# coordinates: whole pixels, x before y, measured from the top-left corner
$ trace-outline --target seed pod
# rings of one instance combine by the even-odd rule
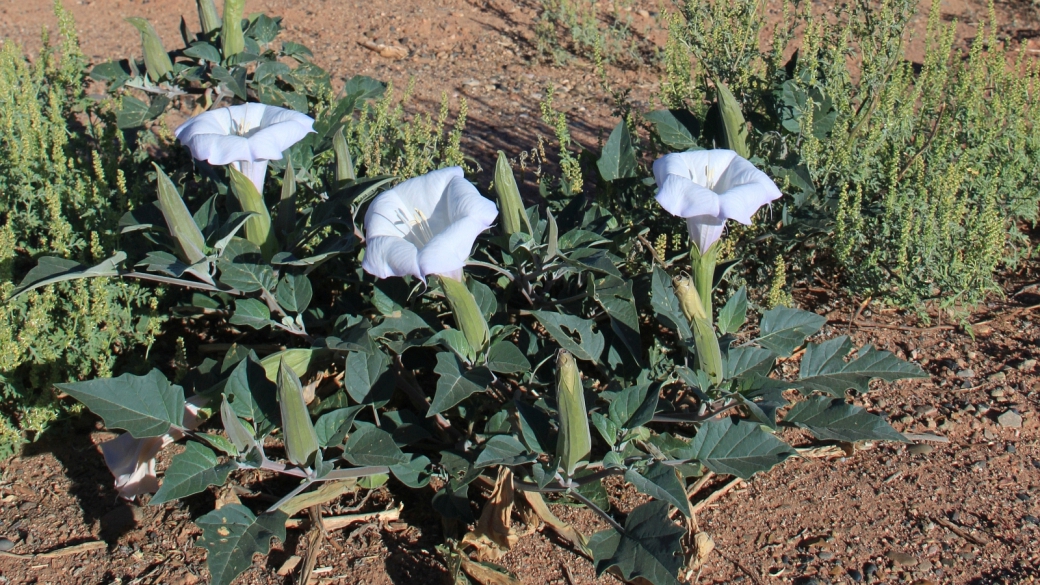
[[[526,225],[526,233],[531,233],[531,227],[525,211],[516,181],[505,154],[499,150],[495,172],[494,187],[498,200],[503,232],[508,236],[523,231]]]
[[[692,280],[688,277],[681,277],[675,280],[675,290],[680,302],[681,309],[690,322],[693,333],[696,354],[699,362],[699,368],[708,373],[715,385],[722,382],[722,363],[721,350],[711,322],[706,316],[702,300]]]
[[[302,383],[292,368],[288,366],[283,358],[279,364],[277,388],[282,424],[282,431],[288,459],[294,464],[303,467],[311,464],[313,456],[319,448],[316,432],[304,400]]]
[[[585,460],[591,451],[591,437],[580,372],[573,355],[561,349],[557,361],[557,406],[559,414],[560,431],[558,436],[557,453],[561,460],[561,467],[567,477],[571,477],[581,461]]]
[[[149,78],[155,83],[173,70],[173,63],[165,49],[161,40],[153,26],[146,19],[138,17],[128,17],[127,21],[141,32],[145,64]]]
[[[158,202],[171,236],[177,244],[183,259],[189,265],[193,265],[205,259],[205,241],[202,234],[180,195],[172,182],[159,166],[153,163],[157,173],[157,182]]]
[[[197,0],[197,5],[202,31],[206,36],[221,28],[221,20],[218,14],[215,6],[213,0]]]
[[[471,348],[476,355],[481,354],[486,348],[490,340],[490,335],[487,323],[473,295],[463,282],[446,276],[441,276],[440,281],[453,313],[457,325],[464,335]]]
[[[248,177],[233,167],[229,166],[231,190],[242,210],[256,213],[246,221],[244,228],[246,239],[260,247],[265,259],[270,259],[278,250],[278,244],[271,226],[271,217],[263,198],[256,187]]]
[[[245,47],[244,33],[241,22],[243,18],[245,0],[225,0],[221,33],[222,42],[223,58],[226,59],[243,51]]]

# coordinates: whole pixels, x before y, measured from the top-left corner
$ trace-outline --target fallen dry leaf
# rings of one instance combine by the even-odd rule
[[[481,585],[521,585],[521,582],[507,573],[503,573],[481,563],[475,562],[470,560],[463,555],[461,558],[461,567],[467,576]]]
[[[549,526],[562,538],[569,542],[581,553],[590,558],[593,558],[587,547],[587,539],[572,526],[556,517],[548,507],[540,493],[523,491],[522,493],[527,503],[538,517]]]
[[[704,564],[710,554],[715,549],[715,544],[711,536],[705,532],[699,532],[694,537],[694,542],[695,554],[690,567],[691,570],[696,570]]]
[[[519,537],[511,527],[511,516],[514,504],[514,491],[511,471],[505,467],[500,467],[493,492],[484,507],[482,513],[473,530],[463,537],[463,543],[474,546],[477,550],[477,558],[482,561],[498,559],[514,546]]]
[[[368,49],[377,53],[381,56],[385,58],[397,60],[407,58],[409,54],[408,50],[399,46],[393,46],[377,43],[367,40],[362,41],[358,41],[358,44]]]

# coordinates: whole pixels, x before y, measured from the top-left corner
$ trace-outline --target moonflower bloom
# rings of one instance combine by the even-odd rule
[[[99,445],[106,463],[115,478],[114,485],[120,497],[132,501],[139,495],[153,493],[158,490],[159,485],[156,473],[156,456],[165,447],[183,437],[183,433],[176,429],[171,428],[167,434],[157,437],[138,439],[127,433]],[[194,430],[201,422],[197,417],[200,403],[206,402],[200,397],[194,397],[185,404],[183,427],[188,430]]]
[[[704,254],[721,236],[726,220],[731,219],[750,226],[752,216],[761,207],[781,197],[781,192],[767,175],[731,150],[717,149],[676,153],[663,156],[654,162],[653,170],[658,189],[656,200],[669,213],[686,219],[691,239]]]
[[[175,134],[178,140],[188,148],[195,159],[204,160],[215,166],[230,164],[248,177],[261,194],[269,160],[281,160],[283,152],[313,131],[314,120],[307,115],[288,109],[256,103],[249,103],[208,111],[191,118],[176,129]]]
[[[463,267],[471,252],[477,236],[492,225],[498,214],[495,204],[479,194],[475,186],[464,178],[461,167],[448,167],[408,180],[378,195],[369,206],[365,216],[366,250],[362,265],[366,272],[378,278],[411,275],[425,281],[426,277],[434,274],[461,280]]]

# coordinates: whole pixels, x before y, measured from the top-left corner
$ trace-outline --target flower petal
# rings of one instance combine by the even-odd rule
[[[301,140],[308,134],[313,132],[313,119],[297,112],[280,108],[269,107],[262,120],[260,129],[248,137],[253,157],[257,159],[280,160],[283,152]]]
[[[418,265],[424,277],[433,274],[439,274],[453,277],[458,274],[471,254],[474,243],[478,235],[489,227],[473,217],[464,217],[450,225],[442,231],[438,233],[418,252]]]
[[[168,435],[143,439],[136,439],[127,432],[100,445],[107,465],[115,477],[115,487],[121,497],[132,501],[138,495],[155,492],[159,486],[155,470],[155,457],[162,448],[173,439]]]
[[[447,210],[449,221],[454,222],[465,218],[469,218],[488,228],[494,223],[498,216],[498,210],[495,203],[481,195],[472,183],[461,177],[455,177],[449,183],[446,190]]]
[[[379,237],[404,237],[411,233],[412,224],[415,220],[414,208],[404,202],[399,195],[399,191],[394,188],[379,194],[370,204],[365,215],[364,230],[366,238],[370,240]]]
[[[703,254],[716,242],[721,238],[725,224],[725,219],[714,216],[705,215],[687,218],[687,224],[690,237],[692,242],[697,245],[699,251]]]
[[[304,114],[283,108],[255,103],[250,103],[211,110],[194,117],[178,127],[175,133],[178,139],[190,149],[194,158],[207,161],[215,165],[221,165],[236,161],[275,160],[282,158],[282,153],[313,130],[313,119]]]
[[[720,193],[719,200],[721,217],[735,220],[746,225],[750,225],[752,216],[760,207],[780,198],[782,194],[773,181],[767,175],[745,159],[737,157],[723,175],[719,179],[715,189]]]
[[[449,183],[456,177],[460,178],[464,176],[463,170],[459,167],[449,167],[431,172],[405,181],[384,193],[380,197],[392,192],[397,196],[406,210],[412,215],[416,209],[425,215],[431,228],[435,232],[442,230],[451,222],[448,211],[448,206],[444,198]]]
[[[379,279],[397,276],[413,275],[418,278],[424,279],[417,260],[418,250],[413,244],[398,236],[377,236],[367,239],[362,266],[365,271]]]
[[[225,165],[232,162],[252,159],[248,140],[240,136],[213,134],[196,134],[185,140],[180,141],[191,151],[193,158],[200,160],[205,160],[214,165]]]
[[[660,183],[660,187],[655,198],[662,208],[676,216],[686,218],[703,215],[717,215],[719,211],[719,196],[711,190],[697,184],[688,178],[673,174],[667,174]]]
[[[698,185],[706,187],[718,180],[738,155],[733,150],[719,149],[675,153],[666,155],[656,160],[653,165],[653,172],[659,188],[662,186],[667,175],[675,175],[689,179]]]

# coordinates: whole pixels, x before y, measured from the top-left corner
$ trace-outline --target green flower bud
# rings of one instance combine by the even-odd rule
[[[257,213],[246,221],[244,228],[246,239],[260,247],[264,258],[268,261],[278,250],[278,244],[271,226],[271,217],[263,198],[251,180],[244,174],[229,165],[231,191],[243,211]]]
[[[173,64],[160,39],[155,29],[146,19],[138,17],[128,17],[127,21],[140,31],[142,38],[145,64],[149,78],[155,83],[172,71]]]
[[[580,463],[587,458],[591,450],[591,437],[580,372],[573,355],[561,349],[557,361],[557,406],[559,413],[560,432],[558,436],[557,453],[561,460],[562,469],[567,477],[571,477]]]
[[[241,23],[244,12],[245,0],[225,0],[223,15],[223,23],[221,32],[223,56],[226,59],[243,51],[245,47],[244,33]]]
[[[302,384],[296,373],[288,366],[283,358],[279,365],[277,388],[282,424],[282,432],[289,461],[301,467],[311,465],[313,458],[319,447],[317,436],[304,399]]]
[[[206,36],[221,28],[221,20],[218,14],[215,6],[213,0],[197,0],[197,5],[202,31]]]
[[[440,282],[450,306],[458,328],[463,332],[470,347],[476,355],[481,355],[486,349],[490,341],[490,332],[486,321],[472,294],[463,282],[446,276],[440,276]]]
[[[505,154],[499,150],[495,173],[494,186],[498,201],[503,231],[507,236],[523,231],[526,226],[526,232],[531,234],[532,230],[521,199],[517,184]]]

